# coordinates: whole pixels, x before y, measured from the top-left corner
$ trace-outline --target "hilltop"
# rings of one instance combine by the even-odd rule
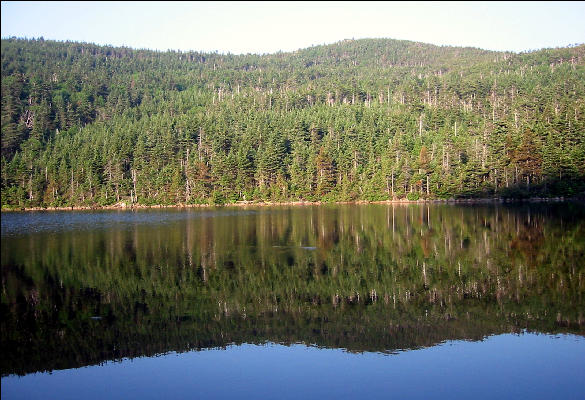
[[[516,54],[385,39],[348,40],[291,52],[262,55],[226,55],[214,53],[140,50],[83,43],[40,40],[2,39],[2,205],[9,207],[108,205],[123,202],[137,204],[183,204],[265,200],[277,201],[310,200],[367,200],[501,196],[506,197],[574,195],[585,190],[585,45]]]

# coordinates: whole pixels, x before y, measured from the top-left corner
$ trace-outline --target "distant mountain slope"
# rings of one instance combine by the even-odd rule
[[[117,203],[166,204],[247,200],[335,200],[470,196],[573,195],[585,190],[585,45],[517,54],[386,39],[347,40],[288,53],[261,55],[224,55],[213,53],[136,50],[81,43],[38,40],[6,39],[1,42],[2,88],[2,206],[101,205]]]

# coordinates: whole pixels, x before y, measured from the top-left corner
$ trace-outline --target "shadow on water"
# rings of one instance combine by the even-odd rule
[[[62,213],[55,229],[55,214],[34,214],[34,225],[25,214],[2,222],[1,375],[79,367],[123,358],[219,347],[242,343],[303,343],[355,352],[371,351],[387,353],[430,346],[449,340],[480,340],[488,335],[521,331],[585,334],[585,211],[580,203],[497,206],[397,205],[344,205],[234,209],[208,214],[199,210],[114,213]]]

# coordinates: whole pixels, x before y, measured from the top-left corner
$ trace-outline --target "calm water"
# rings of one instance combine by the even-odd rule
[[[149,398],[172,397],[209,398],[354,398],[358,396],[424,398],[482,397],[585,398],[585,208],[581,203],[511,206],[391,205],[349,205],[173,210],[2,213],[2,263],[1,346],[2,398]]]

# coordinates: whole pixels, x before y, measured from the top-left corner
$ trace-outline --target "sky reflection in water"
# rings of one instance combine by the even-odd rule
[[[585,376],[585,339],[575,335],[504,334],[487,338],[482,342],[460,341],[449,341],[434,347],[388,355],[377,353],[351,353],[338,349],[321,349],[300,344],[285,346],[277,344],[229,346],[225,349],[217,349],[168,354],[156,357],[130,359],[84,368],[32,374],[22,377],[10,376],[2,379],[2,399],[23,398],[96,399],[109,398],[330,398],[496,398],[584,398],[585,386],[581,384]]]

